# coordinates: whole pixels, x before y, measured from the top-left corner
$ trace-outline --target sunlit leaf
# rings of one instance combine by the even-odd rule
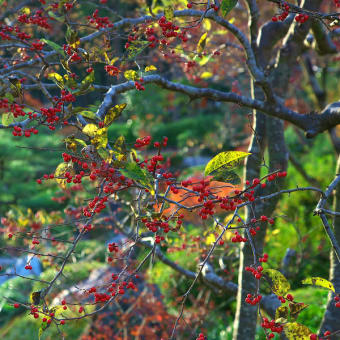
[[[284,296],[290,289],[290,284],[282,273],[274,269],[266,269],[261,273],[263,273],[267,280],[268,280],[272,290],[276,295],[280,296]]]
[[[92,138],[95,136],[98,130],[99,129],[97,125],[93,124],[88,124],[83,128],[82,132],[88,136]]]
[[[138,75],[136,71],[134,70],[128,70],[124,72],[124,77],[128,80],[136,80],[138,77]]]
[[[55,171],[54,176],[57,183],[64,189],[66,188],[66,183],[67,183],[65,178],[63,178],[66,172],[70,172],[70,174],[74,175],[74,171],[72,163],[67,163],[63,162],[58,165]]]
[[[210,72],[206,72],[208,71],[204,72],[200,75],[201,80],[202,79],[208,79],[212,77],[214,75]]]
[[[226,152],[222,152],[217,155],[212,159],[209,161],[205,168],[205,175],[209,175],[210,174],[214,171],[222,167],[230,169],[230,170],[234,168],[246,157],[251,154],[246,152],[238,151],[230,151]]]
[[[2,116],[2,125],[7,126],[8,126],[14,122],[14,118],[13,113],[9,112],[7,113],[3,113]]]
[[[294,322],[292,323],[288,323],[283,325],[286,337],[290,340],[309,340],[312,333],[310,329],[307,327],[301,324]]]
[[[335,292],[335,290],[333,284],[329,281],[323,278],[319,277],[311,277],[304,279],[302,282],[302,284],[309,284],[315,286],[326,288]]]
[[[113,121],[117,119],[121,114],[126,107],[128,105],[125,103],[121,104],[116,105],[108,111],[104,119],[104,125],[107,127],[111,125]]]
[[[223,16],[226,16],[236,5],[238,1],[236,0],[222,0],[221,6],[220,8]]]
[[[146,67],[145,68],[145,72],[147,72],[156,71],[157,69],[154,65],[150,65]]]
[[[63,88],[64,86],[64,81],[63,77],[59,74],[55,72],[51,73],[48,74],[48,79],[51,79],[58,87]]]
[[[171,6],[166,6],[164,9],[164,15],[167,21],[172,21],[174,17],[174,10],[173,6],[169,5]]]
[[[201,37],[197,45],[196,49],[197,53],[201,54],[203,51],[205,47],[207,39],[207,32],[205,32]]]
[[[101,148],[105,148],[107,146],[108,140],[107,129],[106,127],[97,130],[94,136],[91,140],[91,142],[97,149]]]

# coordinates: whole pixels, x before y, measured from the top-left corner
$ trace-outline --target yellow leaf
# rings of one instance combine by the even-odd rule
[[[208,245],[210,245],[215,242],[216,239],[214,234],[210,234],[206,239],[205,243]]]
[[[108,142],[107,128],[105,127],[106,128],[99,129],[96,131],[95,136],[91,139],[91,143],[98,149],[101,148],[105,148]]]
[[[209,161],[205,168],[205,172],[204,172],[206,176],[210,174],[216,170],[222,167],[226,168],[230,170],[236,167],[240,162],[242,160],[250,154],[245,152],[239,151],[228,151],[226,152],[222,152],[217,155],[212,159]]]
[[[312,333],[309,328],[301,324],[294,322],[292,323],[288,323],[283,325],[284,329],[286,335],[289,340],[309,340]]]
[[[174,8],[171,6],[166,6],[164,10],[164,15],[167,21],[172,21],[174,17]]]
[[[302,284],[310,284],[314,286],[317,286],[329,289],[335,292],[335,290],[333,284],[329,281],[320,277],[311,277],[304,279],[302,282]]]
[[[97,125],[93,124],[88,124],[83,128],[82,132],[88,136],[92,138],[95,136],[98,130],[98,129]]]
[[[110,60],[106,52],[102,53],[104,54],[105,60],[107,64],[110,64]]]
[[[301,311],[302,311],[308,307],[309,305],[302,303],[298,303],[294,302],[289,304],[290,314],[291,318],[294,320],[296,320]]]
[[[57,183],[64,189],[66,188],[66,179],[62,178],[66,172],[70,172],[70,174],[74,174],[73,166],[72,163],[67,163],[63,162],[58,165],[55,171],[54,176]]]
[[[210,72],[203,72],[200,77],[202,79],[208,79],[212,77],[214,75]]]
[[[210,20],[206,19],[203,21],[203,26],[206,31],[210,31],[211,27],[211,23]]]
[[[279,296],[283,296],[288,292],[290,288],[290,284],[282,273],[276,270],[272,269],[266,269],[262,272],[269,282],[270,285],[272,290],[275,294]]]
[[[31,12],[29,7],[25,7],[21,9],[21,12],[24,14],[29,15]]]
[[[48,79],[50,79],[56,83],[56,85],[57,85],[61,88],[65,87],[64,86],[64,80],[62,76],[60,74],[53,72],[54,73],[49,73],[48,75]]]
[[[157,69],[154,65],[150,65],[150,66],[145,67],[145,72],[147,72],[156,71]]]
[[[120,58],[116,57],[114,58],[110,61],[110,65],[112,65]]]
[[[113,121],[117,119],[121,114],[126,107],[128,105],[125,103],[121,104],[116,105],[108,111],[104,119],[104,125],[107,127],[111,125]]]
[[[287,306],[281,306],[277,308],[275,312],[275,319],[277,323],[278,321],[276,320],[281,319],[286,319],[286,320],[288,319],[289,311]]]
[[[203,51],[205,47],[207,38],[207,32],[205,32],[201,37],[198,43],[196,48],[197,52],[197,53],[201,54]]]
[[[134,70],[128,70],[124,72],[124,77],[128,80],[136,80],[138,76],[137,72]]]

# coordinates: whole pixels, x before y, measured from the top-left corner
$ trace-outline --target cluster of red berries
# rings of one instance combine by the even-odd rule
[[[36,11],[33,16],[28,16],[27,14],[23,14],[18,16],[18,21],[23,24],[31,24],[36,25],[43,28],[47,29],[51,29],[52,27],[48,22],[49,18],[43,16],[44,11],[41,9],[40,9]]]
[[[102,210],[106,208],[105,202],[106,203],[108,199],[108,197],[106,196],[100,199],[98,198],[100,197],[95,197],[94,200],[89,203],[88,206],[83,209],[83,215],[87,217],[90,217],[95,214],[99,214]],[[90,208],[93,211],[89,211]]]
[[[156,235],[155,239],[155,243],[158,244],[162,243],[160,242],[163,241],[165,240],[165,237],[164,236]]]
[[[32,42],[31,45],[30,50],[33,51],[42,51],[42,50],[44,46],[46,44],[38,40],[36,42]]]
[[[281,9],[282,11],[281,15],[277,16],[273,16],[272,19],[273,22],[277,22],[278,20],[283,21],[286,19],[289,14],[289,10],[290,8],[289,4],[285,3],[284,3],[282,4],[281,5]]]
[[[112,27],[114,26],[112,22],[110,22],[108,17],[107,16],[103,17],[99,17],[98,14],[99,10],[97,8],[92,15],[92,16],[93,17],[89,16],[87,18],[91,24],[95,24],[95,27],[98,29],[103,28]]]
[[[110,75],[113,76],[118,76],[120,72],[120,70],[116,67],[112,65],[108,65],[104,66],[105,71]]]
[[[55,107],[45,108],[40,108],[41,114],[47,118],[45,122],[49,124],[49,126],[48,126],[50,130],[55,130],[55,126],[52,124],[55,124],[59,122],[60,118],[58,115],[62,110],[62,102],[58,102]]]
[[[340,8],[340,0],[333,0],[336,7],[339,8]]]
[[[61,95],[62,95],[60,100],[63,102],[74,102],[76,101],[76,97],[71,93],[67,91],[63,90],[61,91]]]
[[[196,339],[197,340],[207,340],[207,336],[206,338],[203,333],[200,333]]]
[[[136,143],[134,145],[135,148],[139,148],[149,145],[151,140],[151,136],[147,136],[145,137],[136,139]]]
[[[268,255],[269,254],[265,253],[262,255],[264,256],[259,258],[259,262],[266,263],[268,260]]]
[[[335,305],[337,308],[340,308],[340,296],[338,295],[337,295],[334,297]]]
[[[246,266],[245,269],[246,271],[251,272],[254,277],[259,280],[262,276],[261,272],[263,271],[263,267],[258,265],[256,269],[250,266]]]
[[[37,129],[32,127],[33,128],[26,129],[24,132],[20,126],[14,126],[13,128],[12,135],[15,136],[24,136],[28,138],[30,137],[32,133],[34,134],[38,134],[38,130]]]
[[[239,241],[239,243],[243,242],[247,242],[247,238],[241,236],[238,231],[235,231],[234,236],[235,234],[235,236],[231,238],[231,241],[234,243],[238,243]]]
[[[203,207],[204,206],[199,212],[199,216],[204,220],[208,218],[208,215],[214,215],[214,213],[215,213],[213,209],[215,206],[215,205],[212,200],[208,200],[203,203]]]
[[[283,329],[283,328],[280,324],[275,322],[275,320],[273,320],[269,321],[265,316],[262,320],[261,327],[265,329],[270,329],[272,333],[270,333],[267,337],[267,339],[271,339],[275,337],[275,334],[273,333],[278,333],[278,334],[282,333]]]
[[[33,306],[32,304],[31,307],[30,314],[34,316],[35,319],[38,319],[39,317],[39,313],[38,308]]]
[[[149,222],[147,218],[142,218],[142,223],[144,223],[146,227],[147,228],[151,231],[155,233],[160,229],[162,229],[164,233],[168,233],[170,230],[169,223],[165,221],[156,220],[150,221]]]
[[[139,91],[144,91],[145,89],[145,87],[141,84],[145,81],[144,80],[143,78],[140,78],[139,81],[135,81],[135,88]]]
[[[113,242],[114,243],[110,243],[109,242],[108,247],[109,252],[115,252],[117,253],[119,251],[118,244]]]
[[[245,301],[245,302],[249,304],[254,305],[258,304],[261,300],[262,299],[262,295],[253,296],[252,294],[247,294]]]
[[[309,15],[305,14],[298,14],[295,18],[296,21],[300,23],[304,23],[305,22],[309,19]]]

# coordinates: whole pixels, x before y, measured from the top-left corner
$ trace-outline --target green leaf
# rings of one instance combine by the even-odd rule
[[[238,1],[236,0],[222,0],[221,7],[221,11],[223,16],[226,16],[236,5]]]
[[[14,117],[12,113],[10,112],[2,114],[2,125],[7,126],[8,126],[14,122]]]
[[[245,152],[239,151],[228,151],[226,152],[222,152],[217,155],[212,159],[209,161],[205,168],[205,175],[208,175],[222,167],[223,167],[230,170],[235,168],[240,162],[242,160],[250,154]]]
[[[213,180],[221,182],[231,183],[229,184],[235,185],[239,184],[241,181],[240,177],[233,171],[223,167],[213,172]]]
[[[66,57],[66,55],[62,47],[54,42],[46,39],[40,39],[40,41],[41,41],[48,45],[54,50],[64,57]]]
[[[152,189],[151,181],[151,177],[145,170],[141,168],[134,162],[130,162],[126,164],[125,168],[120,170],[123,175],[147,187]]]
[[[274,269],[266,269],[261,273],[263,273],[267,280],[268,280],[272,290],[276,295],[280,296],[284,296],[290,289],[290,284],[282,273]]]
[[[321,287],[326,288],[335,292],[335,290],[333,284],[329,281],[320,277],[311,277],[304,279],[302,282],[302,284],[308,284]]]
[[[285,333],[285,334],[289,340],[309,340],[312,333],[310,329],[307,327],[301,324],[294,322],[292,323],[288,323],[283,325]]]
[[[96,114],[94,112],[86,110],[82,111],[78,113],[85,118],[92,119],[92,120],[96,120],[97,118]]]
[[[66,38],[67,43],[73,48],[77,48],[80,43],[80,40],[77,32],[73,30],[70,26],[68,26],[65,38]]]
[[[58,16],[52,11],[48,11],[48,15],[52,18],[58,21],[59,22],[63,23],[65,20],[65,16]]]

